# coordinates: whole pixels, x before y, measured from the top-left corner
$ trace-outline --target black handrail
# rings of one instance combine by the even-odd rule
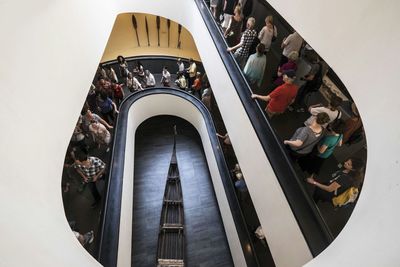
[[[212,118],[208,110],[201,101],[184,91],[170,88],[151,88],[130,95],[121,103],[119,115],[114,130],[114,135],[119,137],[114,139],[114,142],[110,167],[110,176],[107,188],[105,206],[102,218],[102,224],[99,236],[100,240],[99,250],[97,258],[101,264],[106,267],[115,267],[117,263],[119,233],[120,221],[123,173],[128,112],[131,106],[134,102],[146,96],[160,94],[172,95],[183,98],[195,106],[201,113],[205,121],[208,133],[224,188],[225,192],[230,208],[246,262],[248,266],[260,266],[254,251],[253,241],[247,228],[244,217],[235,193],[235,188],[222,151],[219,146],[219,142],[216,133]],[[250,244],[251,250],[247,249]]]
[[[203,0],[194,0],[205,23],[235,88],[262,146],[269,160],[277,178],[285,195],[312,254],[316,256],[330,244],[333,240],[333,236],[318,209],[302,184],[302,179],[299,178],[293,168],[293,164],[282,142],[276,134],[258,103],[251,98],[251,90],[240,68],[237,64],[231,53],[227,52],[227,44],[212,15]]]
[[[174,56],[156,55],[144,55],[140,56],[133,56],[125,57],[126,61],[129,62],[138,61],[153,60],[161,60],[159,59],[166,60],[171,60],[177,62],[175,61],[179,58],[183,61],[189,61],[189,58],[179,57]],[[116,64],[118,63],[116,59],[112,59],[114,60],[110,60],[102,62],[100,63],[106,65],[111,65]],[[196,64],[198,69],[200,67],[201,71],[203,69],[202,64],[202,62],[200,61],[193,60]]]

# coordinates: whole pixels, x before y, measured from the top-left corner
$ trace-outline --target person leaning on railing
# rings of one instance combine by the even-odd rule
[[[267,106],[266,106],[265,110],[270,118],[275,115],[283,113],[292,102],[293,102],[298,90],[298,86],[293,83],[296,77],[294,71],[290,70],[290,71],[285,72],[283,76],[284,84],[278,87],[268,95],[264,96],[256,94],[252,94],[251,97],[254,99],[259,99],[268,102]]]
[[[241,14],[241,7],[239,3],[235,8],[234,10],[234,14],[230,19],[227,28],[224,33],[224,36],[228,45],[229,46],[233,46],[240,42],[240,37],[243,22],[243,18]]]
[[[239,43],[234,46],[227,49],[228,52],[232,52],[235,51],[234,56],[238,63],[242,70],[244,68],[247,58],[248,58],[250,49],[254,41],[257,36],[257,31],[254,29],[256,21],[255,18],[251,17],[247,20],[246,29],[243,33]]]
[[[332,175],[333,178],[326,182],[319,182],[312,176],[306,179],[308,183],[313,185],[316,187],[313,196],[314,202],[323,201],[332,201],[333,198],[342,194],[351,187],[360,188],[362,183],[363,173],[362,171],[365,165],[365,163],[360,159],[352,157],[343,163],[343,169],[336,172]]]
[[[315,120],[313,121],[311,125],[298,128],[293,135],[289,140],[284,140],[284,144],[288,146],[290,152],[292,157],[297,160],[302,157],[306,156],[311,153],[316,144],[320,141],[324,133],[324,128],[321,126],[329,121],[329,117],[326,113],[322,112],[317,115]]]

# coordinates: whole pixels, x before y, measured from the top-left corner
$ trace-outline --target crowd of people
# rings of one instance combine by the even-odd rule
[[[97,210],[101,203],[103,193],[98,189],[105,186],[99,186],[98,182],[104,180],[107,176],[114,125],[118,116],[121,103],[128,94],[155,87],[157,83],[154,75],[138,61],[128,61],[122,56],[118,56],[115,64],[100,64],[97,71],[71,138],[65,161],[62,188],[64,196],[71,193],[71,183],[79,184],[76,188],[77,193],[82,193],[88,190],[93,201],[87,208]],[[172,77],[176,75],[170,73],[167,66],[164,66],[160,75],[159,86],[178,88],[184,90],[202,100],[205,105],[210,108],[211,89],[206,74],[200,72],[194,60],[190,59],[186,62],[178,57],[177,64],[176,81]],[[81,235],[76,229],[72,229],[80,243],[86,247],[94,241],[94,230]]]
[[[265,110],[269,118],[276,117],[286,112],[309,112],[310,116],[292,135],[292,137],[283,141],[293,160],[299,164],[305,175],[305,182],[316,188],[313,196],[315,201],[331,201],[354,187],[360,189],[362,182],[365,161],[351,156],[335,174],[333,180],[321,179],[320,173],[323,163],[332,155],[336,148],[354,140],[362,128],[362,124],[356,106],[352,103],[352,114],[349,119],[344,120],[340,108],[343,99],[336,95],[331,95],[328,103],[308,106],[305,99],[312,92],[317,92],[322,85],[323,69],[320,59],[316,56],[307,59],[311,66],[307,74],[297,80],[298,63],[304,43],[303,39],[296,31],[284,38],[280,46],[282,50],[276,74],[268,85],[265,95],[253,93],[251,97],[267,103]],[[98,189],[98,182],[106,178],[114,127],[121,103],[128,94],[155,87],[157,83],[155,75],[138,60],[128,61],[122,56],[118,56],[116,64],[100,64],[72,136],[64,167],[74,171],[79,180],[78,192],[82,192],[89,188],[93,201],[89,208],[96,209],[101,202],[102,194]],[[231,52],[242,70],[250,86],[259,88],[264,84],[267,61],[272,43],[276,42],[278,30],[271,15],[266,16],[265,23],[260,32],[256,31],[256,20],[252,17],[244,18],[241,4],[233,0],[224,0],[224,14],[221,26],[228,45],[227,51]],[[178,57],[176,64],[176,73],[164,65],[157,85],[165,87],[173,87],[184,90],[201,100],[212,111],[212,90],[206,74],[200,72],[194,60],[190,59],[186,62]],[[248,201],[247,187],[238,163],[233,160],[228,166],[234,166],[233,179],[235,186],[242,201]],[[228,154],[234,154],[228,133],[219,136],[222,141],[225,155],[229,158],[236,158]],[[93,241],[94,232],[90,231],[83,235],[75,230],[76,237],[85,246]],[[67,194],[70,189],[69,181],[63,183],[63,194]],[[351,196],[346,201],[355,201]],[[245,20],[245,29],[241,31]]]
[[[265,111],[270,119],[286,112],[310,112],[310,117],[293,133],[291,138],[283,141],[293,160],[298,163],[305,175],[305,181],[317,187],[314,196],[320,196],[322,191],[329,192],[322,197],[313,197],[317,200],[331,201],[335,197],[345,192],[354,186],[360,188],[363,176],[362,172],[365,165],[364,161],[358,158],[351,158],[345,162],[351,162],[355,164],[344,164],[345,178],[332,181],[324,180],[324,184],[317,181],[323,164],[333,153],[336,148],[354,139],[354,133],[362,131],[362,124],[354,103],[352,103],[352,113],[349,118],[344,119],[340,110],[343,99],[335,94],[330,94],[327,105],[323,104],[309,105],[307,99],[311,94],[319,91],[323,83],[323,62],[316,53],[308,55],[306,60],[310,67],[308,73],[297,79],[298,67],[298,62],[302,55],[302,48],[306,45],[299,33],[294,32],[282,39],[279,64],[272,79],[265,85],[266,68],[270,67],[267,63],[272,44],[276,42],[279,32],[272,15],[267,15],[264,20],[265,24],[258,27],[255,17],[245,17],[242,8],[243,1],[229,0],[211,1],[210,6],[213,17],[219,25],[228,45],[227,51],[232,53],[252,89],[262,89],[263,83],[267,91],[265,95],[253,93],[251,97],[266,103]],[[255,29],[262,28],[259,32]],[[325,196],[330,195],[330,200]]]

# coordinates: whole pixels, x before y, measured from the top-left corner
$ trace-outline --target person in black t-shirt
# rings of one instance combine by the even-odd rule
[[[334,173],[333,178],[327,183],[321,183],[315,180],[313,176],[306,179],[307,182],[315,186],[316,188],[313,195],[314,202],[323,201],[331,201],[333,197],[340,195],[348,189],[353,186],[359,188],[361,184],[362,177],[361,173],[365,163],[361,160],[356,158],[351,158],[344,162],[342,169]]]

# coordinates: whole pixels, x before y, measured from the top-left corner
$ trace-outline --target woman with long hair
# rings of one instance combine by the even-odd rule
[[[316,187],[313,196],[315,202],[322,201],[331,201],[334,197],[338,196],[344,192],[351,187],[361,188],[360,187],[362,183],[364,163],[361,159],[355,158],[350,158],[343,163],[343,168],[333,174],[333,178],[326,182],[321,182],[317,181],[314,177],[310,177],[305,180]]]

